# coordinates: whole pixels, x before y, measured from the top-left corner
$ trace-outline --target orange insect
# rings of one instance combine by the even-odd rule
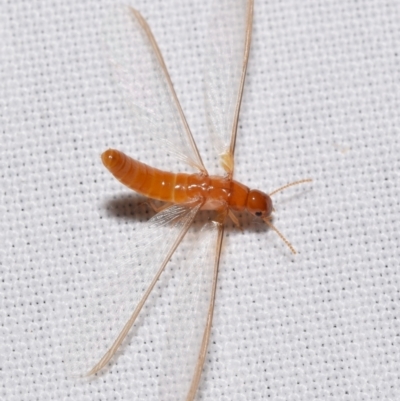
[[[213,314],[219,261],[225,221],[228,217],[239,227],[239,223],[234,212],[246,210],[263,221],[276,231],[294,254],[294,248],[270,222],[273,204],[270,196],[290,186],[311,181],[307,179],[286,185],[268,194],[249,188],[233,179],[234,165],[234,153],[239,114],[249,54],[253,14],[253,0],[238,0],[234,2],[221,2],[211,25],[210,33],[212,44],[205,79],[206,84],[205,97],[212,142],[219,156],[224,173],[220,176],[210,176],[204,166],[176,95],[160,51],[148,25],[141,15],[134,8],[130,10],[142,39],[148,49],[148,57],[158,74],[158,81],[152,91],[161,99],[156,107],[146,99],[136,99],[132,101],[136,112],[146,120],[164,144],[182,161],[196,170],[193,174],[164,172],[133,159],[118,150],[109,149],[102,154],[102,161],[109,171],[126,186],[152,199],[166,202],[165,206],[152,218],[132,251],[127,255],[125,263],[131,269],[127,279],[134,295],[128,300],[131,308],[120,314],[120,327],[113,328],[115,332],[98,362],[87,371],[87,375],[95,374],[108,363],[128,333],[167,263],[186,234],[199,210],[215,210],[217,214],[216,220],[207,222],[199,233],[200,239],[187,267],[187,276],[177,293],[178,311],[174,314],[169,332],[170,337],[179,336],[185,350],[190,349],[189,355],[177,356],[180,350],[170,349],[168,358],[179,358],[174,365],[177,371],[172,383],[179,383],[179,390],[174,390],[171,399],[193,400],[197,390],[209,340]],[[131,98],[134,92],[128,74],[117,65],[121,85]],[[184,311],[190,308],[194,317],[189,321]],[[165,388],[161,385],[162,399],[169,399]],[[163,119],[157,119],[159,114],[163,115]]]
[[[206,171],[192,174],[165,172],[147,165],[131,158],[118,150],[110,149],[102,153],[102,161],[111,173],[122,183],[133,190],[152,199],[167,202],[171,204],[190,204],[194,207],[199,206],[201,210],[214,210],[219,212],[218,222],[223,223],[227,215],[239,227],[239,223],[232,211],[241,211],[246,210],[255,216],[262,218],[271,228],[275,230],[291,250],[295,254],[294,248],[270,222],[273,209],[272,201],[270,196],[290,186],[310,181],[309,179],[298,181],[287,185],[274,191],[269,195],[258,190],[250,189],[246,186],[232,179],[233,169],[226,167],[227,177],[215,176],[209,176]],[[224,162],[228,158],[233,161],[233,155],[224,155]]]

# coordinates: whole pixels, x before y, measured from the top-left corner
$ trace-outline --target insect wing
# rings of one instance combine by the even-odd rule
[[[197,235],[196,248],[189,254],[187,263],[182,263],[176,275],[176,283],[174,298],[171,304],[170,315],[168,319],[167,336],[160,372],[159,398],[166,401],[194,400],[206,353],[210,333],[215,296],[219,258],[223,233],[223,225],[215,222],[207,222]]]
[[[111,56],[112,72],[117,83],[134,114],[135,136],[138,140],[140,135],[144,135],[144,143],[153,144],[152,152],[159,150],[169,154],[176,159],[190,166],[196,171],[207,173],[177,97],[161,53],[149,26],[139,12],[132,8],[127,8],[125,14],[115,18],[125,18],[120,25],[126,27],[119,32],[123,37],[122,42],[126,42],[127,46],[119,54],[116,48],[109,44],[109,52]],[[172,164],[170,168],[176,168]]]
[[[66,356],[67,362],[67,372],[72,375],[87,376],[96,373],[105,366],[115,353],[134,323],[143,305],[167,263],[189,228],[201,205],[174,205],[159,213],[149,220],[139,231],[134,233],[132,240],[121,255],[118,263],[114,269],[108,269],[98,285],[98,291],[88,300],[84,300],[84,307],[79,308],[79,319],[74,318],[75,325],[71,331],[70,342]],[[77,311],[73,306],[70,310]]]
[[[229,175],[233,175],[233,160],[239,114],[250,46],[253,10],[253,0],[243,0],[234,2],[223,0],[214,4],[215,12],[209,28],[209,48],[207,54],[205,77],[205,104],[207,120],[213,145],[224,169]]]

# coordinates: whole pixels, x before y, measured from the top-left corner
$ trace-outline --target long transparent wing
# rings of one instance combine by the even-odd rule
[[[250,46],[253,14],[253,0],[246,0],[234,1],[223,0],[215,3],[215,13],[209,31],[210,39],[205,75],[205,108],[213,145],[220,159],[223,169],[231,176],[233,175],[234,163],[234,154],[239,114],[247,66]]]
[[[147,23],[138,11],[132,8],[127,8],[127,15],[122,15],[117,17],[130,17],[130,26],[127,25],[127,21],[121,21],[121,25],[127,28],[119,34],[124,34],[129,47],[119,50],[114,48],[109,42],[109,50],[113,72],[116,80],[131,108],[134,114],[134,122],[137,134],[145,136],[146,142],[164,151],[198,171],[207,173],[176,94],[164,61],[155,39]]]
[[[99,285],[98,291],[85,304],[86,308],[81,308],[78,319],[73,319],[75,325],[71,331],[71,342],[68,347],[67,364],[68,373],[80,376],[86,376],[96,373],[108,363],[128,333],[164,268],[189,228],[201,205],[174,205],[156,215],[133,236],[131,243],[123,253],[115,269],[108,270]]]
[[[166,330],[167,338],[160,369],[160,399],[167,401],[174,401],[193,400],[196,393],[208,345],[214,307],[218,268],[220,254],[223,235],[223,225],[215,222],[207,222],[197,235],[196,248],[187,258],[188,262],[180,266],[180,271],[176,274],[177,282],[168,320],[168,326]]]

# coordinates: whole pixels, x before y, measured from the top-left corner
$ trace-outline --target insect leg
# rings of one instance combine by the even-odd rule
[[[238,219],[234,213],[233,213],[231,209],[228,209],[228,216],[232,221],[235,225],[236,227],[242,231],[244,231],[243,230]]]
[[[152,199],[148,199],[145,203],[146,203],[157,213],[158,213],[168,208],[173,204],[171,203],[166,203],[160,206],[157,206]]]

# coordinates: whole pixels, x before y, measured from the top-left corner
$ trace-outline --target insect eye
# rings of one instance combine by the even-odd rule
[[[261,216],[262,214],[262,212],[258,211],[259,212],[255,212],[256,217],[257,216]]]

